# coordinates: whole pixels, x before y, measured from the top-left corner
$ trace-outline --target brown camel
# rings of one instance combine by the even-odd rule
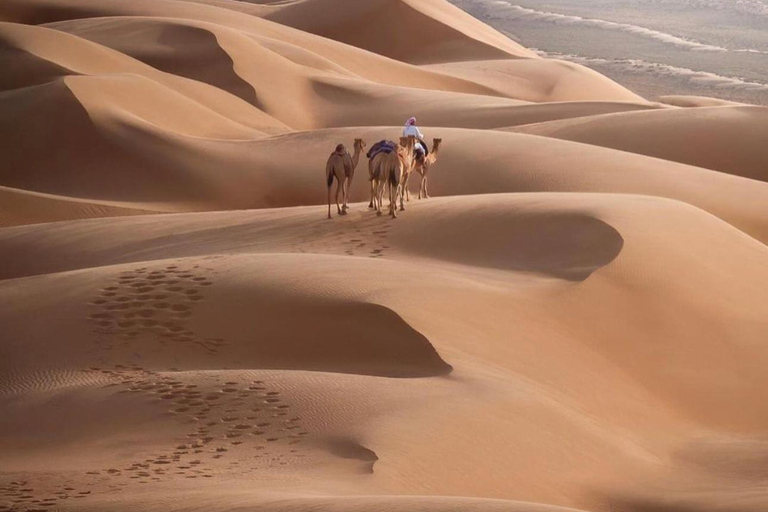
[[[331,219],[331,189],[334,179],[337,181],[336,196],[335,195],[337,209],[339,215],[345,215],[348,208],[348,199],[349,191],[355,170],[359,162],[360,156],[365,147],[365,142],[361,139],[355,139],[354,144],[354,154],[350,155],[343,144],[338,144],[335,150],[329,157],[326,166],[326,179],[328,190],[328,218]],[[339,205],[339,197],[340,191],[343,195],[342,206]]]
[[[442,143],[442,138],[435,138],[429,155],[422,159],[416,161],[415,170],[421,175],[421,184],[418,199],[423,199],[429,198],[428,189],[428,174],[430,167],[436,163]]]
[[[380,153],[373,158],[370,165],[372,181],[372,188],[374,195],[372,201],[378,215],[382,215],[383,197],[385,189],[389,190],[390,203],[389,206],[389,213],[393,218],[397,218],[396,209],[397,199],[402,182],[404,169],[406,162],[406,154],[405,149],[399,145],[397,151],[392,153]]]

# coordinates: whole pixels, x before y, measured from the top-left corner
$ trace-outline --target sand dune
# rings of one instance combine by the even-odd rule
[[[249,141],[216,141],[191,138],[168,132],[159,132],[152,126],[132,120],[132,137],[126,137],[124,132],[111,133],[106,126],[97,130],[89,123],[84,127],[92,131],[78,137],[78,143],[94,148],[105,133],[109,135],[109,145],[101,156],[91,149],[91,159],[85,160],[83,152],[59,155],[58,164],[75,168],[92,165],[93,177],[84,184],[47,170],[43,160],[33,168],[36,172],[10,176],[3,185],[69,196],[78,188],[91,190],[94,197],[104,200],[135,201],[147,209],[186,210],[306,205],[324,203],[326,199],[319,163],[338,142],[362,137],[369,142],[392,137],[397,128],[323,130]],[[722,218],[760,240],[768,239],[765,212],[767,185],[698,168],[592,146],[525,135],[491,131],[424,128],[429,136],[441,136],[445,139],[444,157],[436,166],[432,189],[436,195],[475,194],[508,192],[568,191],[646,194],[686,201]],[[133,169],[130,182],[119,182],[119,177],[101,171],[106,162],[112,160],[116,151],[120,151],[122,161]],[[353,201],[368,200],[368,187],[365,165],[362,161],[351,189]],[[303,154],[291,157],[291,173],[283,172],[285,155],[290,154],[300,147]],[[7,130],[22,137],[15,124],[9,124]],[[53,169],[54,162],[43,151],[40,158],[49,158],[47,168]],[[41,145],[53,144],[52,139],[36,138]],[[26,158],[28,153],[17,151],[15,158]],[[739,204],[734,204],[730,198],[740,196]],[[687,186],[694,180],[698,187]],[[466,177],[471,168],[471,180]]]
[[[115,203],[103,203],[81,200],[73,198],[37,193],[5,187],[0,187],[0,196],[3,207],[0,213],[0,227],[89,218],[110,217],[153,213],[149,210],[141,210],[136,208],[134,204],[122,205]]]
[[[620,85],[593,71],[573,63],[552,59],[518,59],[516,60],[490,60],[448,63],[424,66],[428,69],[479,83],[502,95],[536,102],[557,101],[580,101],[593,100],[597,97],[602,99],[637,103],[636,109],[648,108],[648,102]]]
[[[250,141],[215,141],[195,139],[157,130],[150,125],[133,121],[134,136],[131,140],[118,133],[110,136],[109,143],[118,145],[101,156],[92,151],[92,158],[86,161],[82,152],[59,156],[59,164],[75,168],[93,165],[93,177],[83,184],[47,170],[42,159],[51,157],[40,151],[42,161],[33,168],[35,172],[17,176],[10,173],[5,185],[67,196],[79,187],[90,187],[94,196],[104,200],[136,201],[148,209],[187,210],[307,205],[325,203],[325,188],[317,185],[322,176],[321,163],[336,143],[361,136],[370,143],[397,134],[397,128],[324,130]],[[547,191],[615,192],[652,195],[683,200],[713,213],[760,240],[768,239],[765,217],[766,185],[701,169],[592,146],[525,135],[486,131],[424,128],[430,136],[442,136],[445,141],[444,158],[436,166],[432,189],[436,195]],[[130,181],[120,182],[120,175],[105,174],[100,170],[118,148],[125,156],[121,159],[133,168]],[[351,188],[353,201],[368,200],[368,186],[364,161]],[[105,127],[95,130],[89,122],[85,128],[96,131],[78,137],[79,143],[93,148],[102,136],[111,133]],[[292,173],[282,173],[282,158],[301,147],[302,155],[292,156]],[[53,144],[54,140],[36,137],[41,145]],[[28,153],[19,151],[16,158],[26,158]],[[735,196],[741,197],[738,206],[730,199]],[[699,184],[695,188],[687,186],[692,180]],[[183,172],[180,186],[176,172]],[[48,169],[55,163],[49,160]]]
[[[339,70],[317,69],[317,60],[310,62],[316,66],[308,66],[305,61],[315,56],[299,49],[301,64],[285,57],[276,51],[240,32],[209,24],[148,19],[119,18],[105,23],[97,19],[94,23],[77,21],[52,26],[61,29],[73,25],[74,33],[103,43],[171,73],[183,75],[221,88],[238,96],[274,117],[295,128],[305,129],[334,126],[334,122],[366,124],[367,119],[359,119],[365,114],[370,118],[381,117],[383,111],[390,110],[391,114],[384,116],[388,122],[398,122],[425,101],[473,104],[478,101],[494,106],[519,104],[508,100],[470,96],[442,91],[430,91],[375,84],[357,79],[351,72],[341,69],[342,78],[338,78]],[[167,46],[180,49],[167,59],[167,50],[160,50],[154,58],[151,52],[135,46],[127,48],[120,44],[121,34],[127,32],[132,36],[136,30],[154,32],[166,42]],[[196,48],[202,46],[208,48],[203,53],[211,54],[209,66],[199,66]],[[377,101],[387,101],[383,98],[398,97],[400,104],[383,104],[378,108],[369,108]],[[336,120],[330,117],[337,112],[345,114],[352,119]],[[140,41],[151,48],[157,48],[149,37]],[[341,90],[338,94],[323,93],[331,87]],[[471,108],[458,106],[459,111]],[[352,109],[358,105],[365,108]],[[191,60],[184,53],[195,58]]]
[[[52,71],[67,71],[61,76],[76,75],[97,75],[135,74],[149,79],[173,90],[173,94],[181,94],[218,114],[217,118],[224,116],[230,124],[239,124],[268,133],[281,133],[287,131],[284,125],[240,100],[218,89],[199,82],[164,73],[124,55],[80,38],[70,36],[59,31],[10,23],[0,23],[0,39],[14,50],[6,60],[14,65],[24,69],[25,82],[17,82],[7,89],[48,83],[54,78]]]
[[[33,3],[8,0],[0,9],[0,19],[38,24],[74,20],[65,30],[76,30],[78,25],[92,26],[99,22],[83,20],[87,18],[138,16],[170,18],[176,23],[180,20],[196,21],[228,28],[249,36],[268,40],[261,43],[291,60],[301,56],[298,62],[305,65],[309,55],[315,54],[344,68],[357,76],[382,84],[480,94],[500,94],[492,88],[477,83],[472,76],[468,80],[401,63],[358,48],[320,37],[263,19],[242,15],[229,9],[177,0],[138,0],[129,4],[112,0],[108,2],[96,2],[92,0],[68,0],[65,5],[56,0],[33,0]],[[561,86],[560,89],[581,90],[577,99],[641,101],[636,95],[583,67],[572,65],[552,65],[546,63],[516,66],[523,81],[528,71],[532,74],[521,89],[507,86],[503,88],[504,94],[514,99],[548,96],[553,100],[566,101],[575,97],[571,91],[561,97],[551,95],[551,82],[563,82],[565,76],[575,80],[583,86],[575,88]],[[299,4],[298,8],[316,8],[311,4]],[[147,44],[136,40],[131,44],[142,46]],[[471,31],[477,28],[470,22],[467,29]],[[458,16],[464,25],[468,22],[464,16]],[[492,31],[491,39],[498,39],[499,35]],[[147,55],[151,49],[138,52]],[[94,32],[84,29],[83,34]],[[114,38],[104,37],[105,42]],[[438,2],[447,7],[447,2]]]
[[[532,192],[553,191],[626,193],[651,195],[681,200],[702,208],[722,218],[760,240],[768,239],[765,221],[765,195],[768,191],[765,184],[702,169],[592,146],[525,135],[491,131],[423,128],[429,137],[442,137],[445,141],[441,160],[435,165],[432,189],[436,195],[481,194],[504,192]],[[294,173],[289,182],[272,181],[270,194],[280,197],[292,196],[297,204],[316,204],[324,202],[323,190],[309,187],[303,190],[296,184],[309,184],[318,173],[313,155],[323,155],[339,141],[348,141],[360,136],[369,142],[392,136],[398,128],[325,130],[287,135],[249,144],[248,155],[258,155],[257,166],[265,171],[274,167],[272,174],[279,172],[280,157],[294,147],[302,147],[307,153],[306,161],[299,157],[293,160]],[[352,198],[367,201],[368,187],[365,178],[366,169],[361,167],[352,186]],[[731,201],[736,196],[741,197],[738,206]],[[698,183],[696,187],[687,186],[692,182]]]
[[[3,142],[0,193],[0,512],[81,511],[443,512],[763,512],[768,506],[765,481],[768,300],[768,186],[760,138],[766,109],[692,97],[667,97],[654,104],[585,67],[541,58],[442,0],[98,0],[3,0],[0,11],[0,138]],[[363,156],[351,182],[349,213],[326,219],[326,160],[337,144],[397,138],[412,114],[428,139],[443,138],[438,159],[430,170],[430,200],[411,200],[395,220],[368,210],[368,164]]]
[[[707,97],[683,95],[668,95],[659,97],[659,101],[670,105],[689,108],[692,107],[705,107],[728,106],[743,106],[747,104],[737,102]]]
[[[208,176],[189,169],[180,174],[182,163],[191,156],[177,154],[171,160],[163,154],[173,146],[162,127],[152,122],[165,122],[175,128],[183,126],[174,115],[183,110],[188,120],[192,102],[180,102],[179,111],[153,110],[151,106],[180,100],[154,84],[139,77],[69,77],[47,84],[6,92],[0,98],[3,106],[0,132],[13,150],[6,155],[7,166],[2,171],[3,186],[100,201],[135,201],[137,208],[156,210],[169,209],[174,199],[193,202],[216,193],[211,162],[198,163],[197,168],[208,168]],[[233,130],[232,123],[223,119],[219,128],[212,123],[210,133],[244,133],[247,129]],[[131,94],[138,90],[150,95],[137,98]],[[143,119],[133,114],[131,109],[150,118]],[[137,126],[146,135],[138,138]],[[204,114],[214,121],[212,111]],[[112,102],[106,109],[102,100]],[[199,126],[190,122],[189,127]]]
[[[635,495],[652,498],[623,480],[625,476],[647,479],[671,469],[681,476],[669,488],[698,472],[667,456],[683,449],[712,454],[709,440],[696,449],[693,438],[754,432],[766,421],[760,404],[766,354],[759,341],[765,315],[764,246],[704,212],[673,201],[618,195],[515,195],[443,199],[417,205],[407,215],[436,221],[392,223],[358,212],[343,220],[347,235],[316,215],[321,208],[109,219],[3,230],[3,269],[15,267],[16,274],[49,273],[33,278],[4,280],[0,292],[18,297],[0,319],[13,341],[25,332],[25,344],[6,343],[5,350],[14,365],[11,389],[102,410],[120,427],[110,427],[97,417],[70,430],[32,423],[40,408],[17,404],[11,428],[47,437],[72,468],[98,468],[106,458],[117,472],[102,484],[98,477],[79,478],[75,489],[102,494],[108,485],[144,471],[131,461],[165,461],[188,475],[189,449],[173,449],[194,426],[179,420],[196,413],[223,426],[203,427],[199,471],[214,478],[227,473],[230,484],[255,472],[272,474],[263,484],[280,490],[279,475],[292,475],[293,488],[344,489],[351,475],[370,474],[369,493],[460,494],[544,502],[586,509]],[[329,335],[348,347],[359,347],[361,337],[342,338],[311,319],[326,301],[345,300],[349,305],[378,304],[391,310],[422,335],[453,368],[453,379],[405,379],[400,384],[366,375],[371,371],[357,362],[350,375],[302,372],[303,360],[321,362],[308,351],[293,351],[276,372],[262,351],[272,345],[247,341],[283,339],[269,325],[280,320],[272,308],[256,307],[261,297],[293,298],[296,329],[305,329],[307,340]],[[575,288],[570,276],[554,277],[535,260],[525,268],[476,267],[477,259],[445,255],[446,241],[427,253],[420,242],[430,236],[455,241],[492,219],[509,226],[539,218],[569,228],[569,216],[606,223],[624,242],[607,260],[599,251],[615,245],[615,238],[596,239],[587,245],[597,260],[591,277]],[[257,431],[262,411],[248,422],[244,408],[261,395],[298,417],[305,441],[291,446],[291,430],[261,427],[273,441],[242,439],[235,426]],[[46,332],[30,333],[23,321],[32,309],[40,316],[57,307],[56,332],[67,333],[66,355],[50,348]],[[33,469],[41,452],[16,439],[5,464]],[[152,424],[153,448],[110,458],[112,444],[151,438],[145,427]],[[79,455],[61,446],[76,446],[92,434],[111,441]],[[726,310],[740,318],[725,346],[719,334],[732,320],[712,312]],[[511,244],[529,245],[541,233],[535,222]],[[407,288],[392,288],[388,279],[365,280],[370,273],[406,279]],[[164,489],[185,489],[164,471],[157,477]],[[566,246],[541,247],[541,256],[557,258]],[[669,353],[659,349],[665,342],[674,344],[675,364],[663,365]],[[196,405],[210,395],[226,402],[219,408]],[[16,251],[41,255],[19,266]],[[264,444],[272,459],[250,458]],[[604,310],[603,322],[595,323],[588,311]],[[661,324],[644,323],[647,315],[661,315]],[[165,342],[152,341],[155,332],[169,332]],[[731,479],[709,475],[727,489]],[[466,480],[469,467],[484,478]],[[515,332],[515,349],[508,347],[510,328]],[[463,216],[465,224],[439,221]],[[136,294],[137,306],[120,298]],[[500,238],[489,232],[486,248]],[[711,370],[693,379],[702,364]],[[733,453],[721,446],[718,460]],[[241,418],[228,426],[227,413]],[[400,335],[389,339],[405,343],[410,338]],[[164,409],[176,411],[161,422]],[[375,329],[384,334],[396,323]],[[98,244],[99,252],[81,249]],[[490,407],[495,415],[478,414]]]
[[[318,55],[338,66],[344,67],[357,76],[385,84],[415,87],[453,90],[457,92],[488,92],[485,88],[462,80],[433,73],[370,53],[364,50],[300,31],[256,17],[248,16],[217,7],[178,0],[163,0],[159,1],[141,0],[127,4],[119,1],[99,2],[92,0],[73,0],[63,5],[58,0],[34,0],[34,5],[28,2],[18,3],[12,0],[0,7],[0,15],[12,21],[40,24],[72,20],[71,24],[64,25],[78,31],[78,26],[84,26],[83,34],[92,33],[89,29],[100,20],[87,21],[88,18],[121,17],[144,17],[159,18],[169,23],[182,21],[204,23],[210,29],[212,25],[226,28],[254,38],[262,38],[276,51],[293,57],[310,54]],[[140,41],[134,41],[136,45],[142,46]],[[103,40],[119,39],[120,36]]]
[[[762,181],[768,181],[768,157],[762,140],[761,129],[768,120],[768,109],[762,107],[744,106],[726,106],[706,108],[680,109],[598,116],[582,119],[561,120],[535,125],[513,128],[518,132],[557,138],[602,146],[707,168]],[[694,146],[688,142],[693,138],[698,142]]]
[[[439,0],[374,0],[366,2],[357,2],[353,0],[305,0],[289,3],[277,10],[267,14],[266,18],[312,33],[336,40],[405,62],[420,64],[466,60],[480,60],[496,58],[535,57],[534,53],[519,45],[450,4]],[[418,50],[410,43],[413,33],[419,33]]]
[[[256,39],[242,32],[210,24],[186,21],[123,17],[55,23],[51,27],[68,31],[125,53],[170,73],[179,74],[219,87],[248,101],[261,110],[295,128],[307,129],[339,126],[399,123],[418,110],[423,121],[433,125],[487,128],[579,115],[652,108],[648,104],[633,102],[602,102],[569,104],[558,111],[546,113],[549,108],[533,105],[526,109],[515,109],[523,103],[498,98],[464,94],[456,89],[475,93],[493,91],[483,85],[473,86],[469,81],[458,83],[456,79],[427,74],[423,87],[451,88],[455,90],[434,90],[407,88],[363,80],[348,69],[327,65],[332,61],[298,47],[288,56],[283,46],[271,39]],[[208,55],[208,66],[199,66],[202,55]],[[511,98],[516,91],[506,90],[498,94]],[[162,36],[165,46],[159,47],[152,42]],[[148,36],[138,40],[133,36],[137,30]],[[167,47],[179,48],[169,58]],[[126,33],[130,36],[131,44],[123,44]],[[293,98],[289,103],[284,100],[286,96]],[[401,80],[414,73],[409,71]],[[618,95],[622,100],[631,97]]]

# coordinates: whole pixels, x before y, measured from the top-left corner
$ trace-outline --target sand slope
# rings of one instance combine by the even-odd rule
[[[218,496],[237,496],[242,503],[269,503],[266,495],[240,490],[240,479],[288,496],[302,488],[325,492],[356,488],[370,494],[456,494],[540,502],[598,510],[611,503],[660,499],[659,486],[681,499],[686,480],[700,473],[686,464],[690,456],[724,461],[742,448],[721,444],[724,437],[755,437],[766,420],[760,404],[768,354],[759,340],[765,325],[765,247],[714,217],[681,203],[644,197],[600,195],[519,194],[442,199],[414,206],[406,222],[394,223],[359,213],[331,224],[317,216],[319,208],[129,218],[1,230],[5,268],[19,275],[55,272],[40,277],[4,280],[0,294],[15,293],[16,301],[0,318],[9,335],[3,349],[14,366],[4,387],[15,395],[47,397],[48,404],[76,404],[83,413],[77,428],[60,419],[55,435],[49,425],[33,422],[42,409],[58,418],[55,407],[4,401],[16,413],[4,432],[20,430],[48,439],[54,454],[66,462],[70,487],[97,495],[82,501],[97,507],[112,485],[147,480],[144,503],[188,488],[186,475],[198,475],[198,489],[226,477]],[[403,344],[397,362],[366,351],[378,341],[346,328],[343,313],[373,306],[370,313],[387,312],[373,330]],[[6,469],[34,471],[44,452],[5,434]],[[295,340],[333,339],[344,352],[331,360],[323,359],[336,350],[273,352],[293,328]],[[472,231],[485,259],[539,246],[539,257],[507,265],[479,260],[458,240]],[[382,379],[371,375],[434,367],[450,363],[452,378]],[[550,247],[535,242],[545,231],[573,229],[574,221],[582,223],[583,234]],[[202,418],[199,448],[172,448],[199,427],[183,420],[191,414]],[[719,502],[739,495],[731,477],[708,471],[707,478],[725,490]],[[43,315],[57,307],[47,329],[31,330],[23,320],[31,311]],[[67,337],[66,352],[50,348],[48,327]],[[151,440],[151,448],[121,455],[113,448],[126,441],[140,445]],[[279,308],[289,299],[295,327],[285,330]],[[90,435],[103,440],[86,453],[67,449],[87,441]],[[566,268],[591,268],[589,277],[552,273]],[[497,221],[498,230],[483,237],[478,227]],[[711,503],[706,497],[688,494],[689,503]],[[323,313],[325,306],[341,300],[337,313]],[[340,330],[316,322],[332,316]],[[588,312],[604,311],[603,322],[595,323]],[[274,398],[254,414],[247,407]],[[406,286],[392,288],[390,279],[405,278]],[[21,263],[16,253],[40,254]],[[150,468],[146,478],[140,465],[146,457]],[[199,504],[192,493],[179,502]],[[432,346],[441,359],[420,351]],[[369,498],[372,507],[392,503]],[[420,335],[395,334],[404,327]],[[468,470],[484,478],[466,480]],[[345,504],[331,500],[329,511]],[[86,415],[87,407],[105,414]],[[384,279],[365,280],[372,272]]]
[[[5,90],[48,83],[55,77],[74,75],[87,75],[91,76],[124,74],[139,75],[171,89],[167,95],[182,95],[213,111],[210,116],[221,122],[243,125],[270,133],[279,133],[287,131],[285,126],[244,102],[214,87],[198,82],[161,72],[120,53],[59,31],[10,23],[0,23],[0,40],[13,50],[6,55],[7,62],[23,70],[24,83],[18,79]],[[141,98],[135,98],[134,102],[141,102]]]
[[[297,55],[315,54],[347,69],[356,75],[378,83],[432,89],[485,94],[499,94],[473,81],[436,73],[380,56],[365,50],[320,37],[253,16],[244,16],[227,8],[173,0],[139,0],[130,4],[116,1],[98,2],[91,0],[69,0],[64,4],[56,0],[33,0],[33,2],[10,0],[0,7],[0,18],[26,23],[49,23],[67,20],[80,20],[73,25],[99,23],[82,20],[109,16],[145,16],[202,22],[226,27],[253,37],[268,38],[269,48],[293,59]],[[517,100],[532,97],[531,89],[539,89],[534,95],[545,95],[553,88],[544,80],[536,87],[544,67],[551,80],[562,81],[562,76],[571,76],[584,86],[578,99],[639,101],[638,97],[625,89],[580,66],[543,64],[519,67],[521,73],[532,72],[525,87],[519,89],[506,87],[504,92]],[[441,11],[449,9],[448,23],[459,23],[461,30],[491,32],[481,37],[503,46],[518,46],[494,31],[476,22],[442,0],[428,6],[422,2],[405,7],[405,3],[399,0],[397,4],[420,16],[413,10],[413,6],[429,11],[428,19],[439,26],[445,25]],[[281,10],[316,8],[311,4],[285,5]],[[452,52],[473,46],[464,42],[459,49],[452,43]],[[553,100],[567,100],[573,97],[572,93],[561,97],[555,96]],[[444,28],[451,33],[456,31],[452,28]],[[302,57],[300,62],[305,63],[308,58]],[[133,44],[147,45],[136,40]]]
[[[746,104],[715,98],[685,95],[668,95],[659,97],[659,101],[660,101],[666,104],[681,107],[705,107],[728,106],[743,106]]]
[[[357,2],[353,0],[304,0],[297,2],[292,2],[265,16],[271,20],[332,39],[337,40],[402,61],[418,64],[463,60],[480,60],[492,58],[535,57],[534,53],[524,48],[450,4],[441,0],[374,0],[366,2]],[[418,43],[414,45],[413,37],[415,33],[419,33]]]
[[[593,100],[597,97],[606,100],[633,102],[647,105],[646,101],[608,78],[577,64],[553,59],[518,59],[514,60],[486,60],[463,62],[453,62],[424,66],[427,69],[479,83],[502,95],[536,102],[557,101],[576,101]]]
[[[67,220],[152,213],[152,211],[137,209],[134,204],[122,205],[115,203],[105,203],[81,200],[74,198],[37,193],[5,187],[0,187],[3,207],[0,213],[0,226],[10,226]]]
[[[321,131],[253,141],[213,141],[187,137],[171,132],[160,132],[153,126],[131,120],[132,136],[127,138],[123,129],[106,120],[103,128],[95,129],[89,120],[84,120],[84,131],[77,142],[92,148],[89,153],[75,152],[58,156],[56,161],[49,160],[48,167],[67,165],[74,169],[92,164],[95,173],[87,183],[79,184],[66,174],[52,173],[41,163],[35,166],[35,172],[22,175],[9,174],[5,185],[65,195],[78,187],[87,186],[102,199],[162,202],[169,209],[187,208],[240,207],[316,204],[326,201],[324,187],[318,187],[318,163],[336,143],[361,136],[370,143],[392,135],[397,129],[350,129]],[[436,165],[433,192],[438,195],[516,191],[595,191],[642,193],[685,200],[711,211],[761,239],[765,237],[765,185],[640,156],[632,156],[601,148],[516,134],[464,130],[426,129],[428,134],[445,138],[445,159]],[[103,166],[119,148],[128,157],[141,160],[125,161],[133,170],[130,181],[114,188],[114,179],[103,171]],[[366,199],[368,190],[363,162],[351,189],[354,200]],[[291,174],[283,172],[283,160],[295,147],[302,147],[303,154],[291,158]],[[102,156],[95,150],[104,134],[109,134],[109,145]],[[182,168],[178,162],[184,162],[183,179],[178,180],[171,171]],[[24,136],[10,118],[7,131]],[[44,146],[55,142],[39,135],[35,140]],[[19,160],[29,157],[26,151],[14,151]],[[735,194],[742,198],[738,207],[729,200]],[[696,189],[686,186],[692,179],[700,183]],[[466,179],[466,171],[473,168],[471,181]],[[51,155],[41,152],[39,157],[51,159]],[[142,169],[147,173],[144,180],[138,172]],[[166,186],[159,178],[167,175]],[[59,137],[54,129],[49,137]],[[135,146],[145,148],[139,152],[134,151]],[[170,149],[184,147],[181,153]]]
[[[768,181],[768,156],[763,143],[762,128],[768,121],[768,109],[762,107],[742,106],[682,109],[597,116],[586,119],[563,120],[515,128],[516,132],[545,136],[597,145],[712,169],[740,176],[764,181]]]
[[[244,99],[263,111],[293,127],[305,129],[339,126],[399,123],[418,110],[423,121],[433,125],[484,128],[532,122],[553,117],[567,117],[566,111],[519,120],[514,108],[522,103],[493,97],[497,95],[507,97],[526,96],[518,90],[495,91],[483,84],[476,85],[467,80],[442,76],[387,62],[400,76],[396,85],[367,81],[356,75],[355,67],[343,68],[319,53],[295,47],[289,54],[284,43],[211,24],[188,21],[122,17],[109,19],[81,20],[51,24],[53,28],[64,30],[123,52],[170,73],[180,74],[221,88]],[[623,100],[615,103],[575,104],[568,107],[582,115],[652,108],[635,96],[605,94],[606,98]],[[132,38],[130,44],[124,44],[126,33]],[[549,99],[567,96],[553,93]],[[539,112],[539,107],[531,106],[532,112]],[[134,38],[137,31],[146,37]],[[153,42],[162,38],[162,47]],[[200,66],[202,57],[208,62]],[[408,83],[407,89],[398,85]],[[491,93],[491,97],[477,95]]]
[[[103,200],[135,201],[146,208],[171,210],[287,206],[325,203],[325,193],[319,164],[337,143],[362,136],[369,144],[398,132],[396,128],[327,130],[249,141],[218,141],[193,138],[170,132],[160,132],[151,125],[130,120],[130,138],[125,132],[127,120],[116,126],[108,120],[98,128],[84,118],[83,132],[73,144],[84,144],[92,150],[60,154],[54,162],[52,155],[42,152],[33,173],[8,174],[4,185],[63,195],[71,194],[76,190],[90,190],[92,195]],[[441,136],[445,139],[444,155],[435,167],[432,190],[435,195],[445,195],[527,191],[583,191],[646,194],[683,200],[717,215],[760,240],[766,240],[765,206],[766,184],[660,160],[592,146],[525,135],[486,131],[424,128],[430,136]],[[121,151],[121,162],[131,166],[131,179],[120,183],[119,177],[103,171],[104,163],[111,160],[116,151]],[[353,201],[367,200],[369,190],[363,161],[351,189]],[[93,175],[84,183],[71,179],[70,175],[52,172],[56,165],[74,169],[93,168]],[[291,156],[291,173],[283,172],[285,156],[302,147],[302,154]],[[33,138],[43,146],[53,143],[59,132],[52,130],[49,138],[40,136]],[[25,137],[9,118],[7,132]],[[19,161],[29,156],[26,151],[13,150]],[[741,197],[737,205],[731,201],[734,196]],[[101,155],[94,149],[99,147],[105,148]],[[106,133],[108,141],[99,142]]]

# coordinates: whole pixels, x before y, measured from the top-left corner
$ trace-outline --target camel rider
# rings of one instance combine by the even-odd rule
[[[424,158],[428,153],[427,145],[424,141],[424,136],[416,125],[416,117],[411,117],[407,122],[403,130],[403,137],[414,136],[417,140],[415,147],[416,155],[418,159]]]

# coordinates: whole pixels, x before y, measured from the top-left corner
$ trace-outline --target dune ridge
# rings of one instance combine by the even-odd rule
[[[768,180],[766,169],[768,158],[764,153],[759,127],[765,124],[768,114],[768,109],[761,107],[746,106],[723,106],[657,111],[647,114],[626,114],[595,116],[580,120],[561,120],[511,128],[516,132],[551,137],[596,145],[711,169],[748,178],[764,181]],[[693,138],[699,142],[696,146],[685,143]]]

